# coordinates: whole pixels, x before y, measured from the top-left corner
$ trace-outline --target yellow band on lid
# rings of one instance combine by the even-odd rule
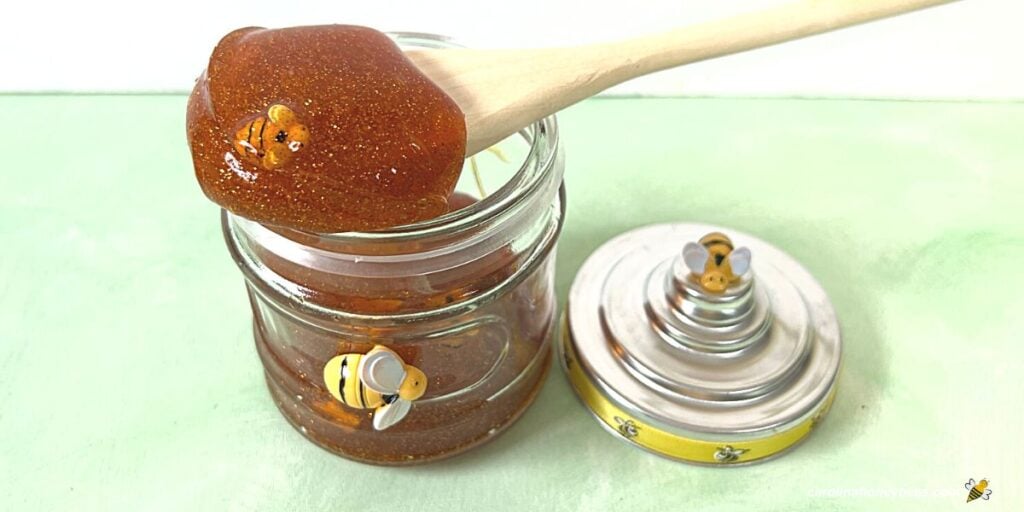
[[[580,366],[576,359],[571,338],[567,328],[563,325],[562,354],[568,377],[576,393],[595,416],[609,428],[625,440],[655,453],[689,462],[709,464],[739,464],[757,461],[780,453],[793,446],[808,435],[828,412],[835,396],[835,384],[820,406],[806,419],[794,426],[766,437],[741,441],[712,441],[689,438],[660,429],[624,411],[607,398],[592,382]]]

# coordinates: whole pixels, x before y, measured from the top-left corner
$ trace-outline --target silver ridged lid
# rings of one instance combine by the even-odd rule
[[[832,305],[820,285],[797,261],[765,241],[733,230],[698,224],[664,224],[640,228],[616,237],[599,248],[583,265],[572,286],[567,307],[567,339],[585,377],[617,407],[642,422],[686,438],[719,442],[741,441],[772,436],[803,421],[821,409],[831,393],[839,369],[841,350],[840,331]],[[720,293],[709,292],[685,261],[683,247],[689,242],[696,242],[712,231],[726,233],[736,248],[749,248],[749,270],[737,277]]]

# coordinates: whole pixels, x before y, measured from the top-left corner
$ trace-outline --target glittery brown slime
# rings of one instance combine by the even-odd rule
[[[230,33],[216,46],[206,71],[197,82],[188,103],[187,126],[197,179],[206,195],[226,209],[259,222],[320,233],[378,229],[432,218],[448,211],[447,203],[462,167],[466,141],[465,118],[455,103],[409,62],[396,45],[384,34],[364,27],[333,25],[279,29],[244,28]]]

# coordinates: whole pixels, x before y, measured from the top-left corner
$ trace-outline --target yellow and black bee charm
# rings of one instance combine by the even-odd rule
[[[684,261],[689,270],[697,277],[702,288],[707,292],[721,294],[731,285],[739,281],[750,268],[751,254],[750,249],[743,247],[734,250],[733,244],[729,237],[722,233],[714,232],[703,236],[698,243],[690,242],[686,244],[683,251]]]
[[[966,502],[968,503],[980,497],[984,500],[989,500],[992,490],[987,488],[989,483],[986,478],[976,483],[972,477],[964,486],[969,491]]]
[[[299,122],[295,113],[289,107],[279,104],[270,105],[265,116],[261,116],[247,123],[235,133],[234,147],[245,159],[268,170],[276,169],[285,165],[304,145],[308,144],[310,135],[307,127]]]
[[[324,367],[324,383],[332,396],[347,406],[358,409],[374,409],[373,423],[375,430],[385,430],[403,419],[411,408],[411,402],[421,397],[426,390],[427,382],[425,374],[414,366],[405,364],[397,353],[381,345],[375,345],[367,354],[350,353],[337,356],[328,361]]]

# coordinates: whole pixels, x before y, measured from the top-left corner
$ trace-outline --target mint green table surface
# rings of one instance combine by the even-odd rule
[[[3,96],[0,101],[3,164],[0,181],[0,510],[124,510],[579,511],[790,510],[1023,510],[1024,365],[1024,105],[861,101],[669,99],[592,99],[563,113],[560,120],[567,152],[568,214],[558,253],[558,291],[563,300],[576,269],[593,249],[617,233],[652,222],[703,221],[743,230],[773,242],[803,263],[831,295],[844,330],[844,363],[833,413],[807,441],[782,458],[750,467],[706,468],[668,461],[628,446],[604,432],[573,396],[561,371],[553,371],[535,405],[496,441],[450,461],[413,468],[380,468],[349,462],[315,447],[287,424],[268,397],[251,338],[250,315],[240,276],[222,244],[217,211],[195,184],[184,138],[184,96]],[[992,499],[965,504],[967,479],[991,479]]]

